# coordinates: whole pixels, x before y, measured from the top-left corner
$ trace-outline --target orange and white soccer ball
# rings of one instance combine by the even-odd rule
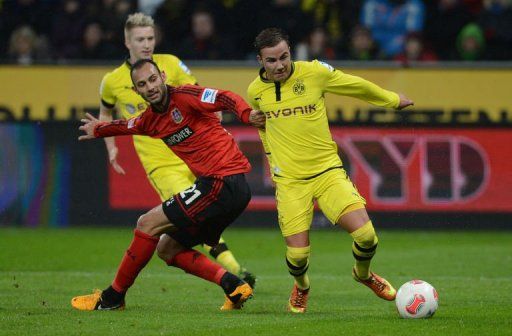
[[[438,307],[438,294],[435,288],[428,283],[422,280],[412,280],[407,282],[400,287],[397,293],[395,302],[399,315],[403,318],[428,318],[434,315]]]

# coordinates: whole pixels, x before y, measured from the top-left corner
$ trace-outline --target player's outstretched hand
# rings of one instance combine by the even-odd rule
[[[86,113],[85,118],[80,121],[84,124],[79,127],[79,130],[83,131],[87,134],[79,136],[78,140],[84,140],[93,139],[95,138],[94,133],[94,129],[96,125],[100,122],[99,120],[88,113]]]
[[[414,102],[408,98],[403,94],[400,93],[399,95],[400,101],[398,108],[399,110],[402,109],[403,109],[409,106],[413,106],[414,104]]]
[[[124,170],[121,165],[117,162],[118,151],[118,147],[117,146],[113,146],[108,152],[109,157],[109,161],[112,167],[116,172],[117,173],[122,175],[126,175],[125,171]]]
[[[252,110],[250,113],[249,119],[249,123],[253,126],[257,127],[258,128],[265,128],[265,124],[266,120],[265,116],[263,112],[258,110]]]

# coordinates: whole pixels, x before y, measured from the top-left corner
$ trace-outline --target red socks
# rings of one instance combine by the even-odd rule
[[[220,281],[222,277],[227,271],[218,264],[212,261],[198,251],[191,249],[187,249],[177,254],[171,259],[166,261],[167,265],[177,267],[188,273],[217,284],[220,285]]]
[[[117,272],[116,276],[112,284],[113,289],[120,293],[124,293],[131,287],[139,273],[146,265],[150,260],[153,255],[160,237],[152,236],[136,229],[134,231],[134,238],[125,254]]]
[[[134,238],[124,256],[118,270],[115,278],[112,284],[112,288],[119,293],[125,293],[132,285],[140,272],[150,260],[153,255],[159,241],[159,237],[151,236],[136,229],[134,231]],[[178,267],[186,272],[219,285],[222,277],[227,271],[218,264],[210,260],[204,254],[192,249],[187,249],[177,254],[171,259],[167,261],[167,265]]]

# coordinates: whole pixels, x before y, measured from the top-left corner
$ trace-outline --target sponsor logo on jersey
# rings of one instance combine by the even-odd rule
[[[265,114],[267,119],[268,119],[293,116],[300,115],[304,115],[311,114],[315,112],[316,112],[316,105],[314,104],[309,104],[311,105],[303,106],[297,106],[297,107],[281,109],[273,111],[266,111]]]
[[[214,104],[216,99],[216,96],[218,92],[218,90],[213,89],[205,88],[202,94],[201,98],[201,102],[209,103]]]
[[[172,146],[178,144],[182,142],[194,134],[193,130],[188,126],[185,127],[170,135],[162,138],[162,139],[168,146]]]
[[[332,66],[327,63],[320,61],[319,60],[319,64],[320,64],[328,69],[332,72],[336,70],[332,67]]]
[[[126,104],[125,106],[128,113],[130,114],[134,114],[136,111],[135,106],[134,106],[130,104]]]
[[[294,84],[292,90],[293,88],[293,93],[296,95],[300,95],[304,94],[304,93],[306,89],[304,84],[302,80],[298,79]]]
[[[129,129],[134,127],[136,123],[137,119],[140,119],[137,117],[138,118],[133,117],[135,118],[130,118],[127,123],[127,128]]]
[[[184,72],[190,75],[191,73],[190,69],[185,65],[183,61],[181,61],[180,60],[179,65]]]
[[[174,108],[171,112],[172,118],[174,121],[174,122],[178,124],[182,122],[183,120],[183,116],[180,111],[176,108]]]

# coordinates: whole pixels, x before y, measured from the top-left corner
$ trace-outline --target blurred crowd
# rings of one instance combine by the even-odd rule
[[[289,32],[295,59],[350,60],[394,60],[406,65],[413,62],[436,62],[442,60],[478,61],[483,60],[512,60],[512,0],[241,0],[8,0],[0,0],[0,62],[26,65],[42,62],[65,62],[77,60],[118,60],[126,57],[123,29],[126,16],[139,10],[154,17],[157,27],[157,53],[174,53],[184,60],[237,60],[254,59],[253,39],[261,29],[273,26],[280,27]]]

